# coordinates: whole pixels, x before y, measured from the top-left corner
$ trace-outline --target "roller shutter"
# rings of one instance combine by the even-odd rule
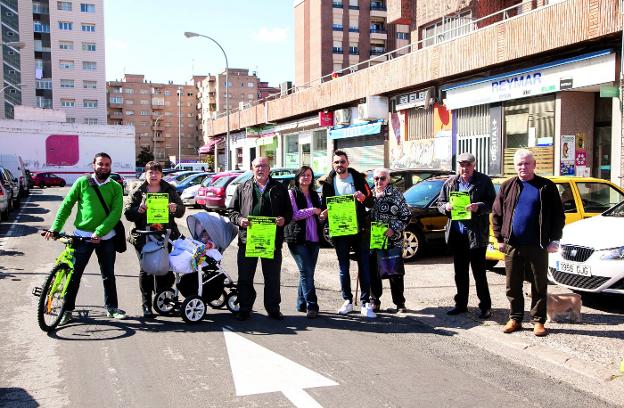
[[[344,138],[335,140],[335,147],[346,152],[348,156],[351,167],[361,172],[380,167],[384,167],[384,138],[382,133],[374,135]]]

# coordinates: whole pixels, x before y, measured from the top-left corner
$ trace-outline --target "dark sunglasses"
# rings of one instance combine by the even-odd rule
[[[373,177],[374,181],[384,181],[388,178],[385,176],[376,176],[378,177]]]

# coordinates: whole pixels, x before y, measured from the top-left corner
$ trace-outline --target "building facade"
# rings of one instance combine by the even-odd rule
[[[198,75],[193,78],[190,84],[155,83],[145,80],[144,75],[133,75],[127,74],[119,81],[108,81],[107,87],[108,123],[118,125],[130,125],[135,128],[136,148],[137,156],[142,149],[152,152],[156,160],[163,162],[198,161],[198,148],[203,144],[201,135],[197,97],[197,85],[206,78]]]
[[[410,42],[409,25],[388,23],[386,0],[297,0],[294,5],[295,27],[295,82],[297,86],[304,86],[332,74],[340,75],[343,70],[349,67],[353,70],[360,69],[386,61],[389,57],[383,54],[408,46]],[[393,57],[403,54],[407,50],[400,50]]]
[[[3,68],[1,72],[4,90],[1,94],[0,117],[12,118],[15,105],[65,110],[68,122],[87,124],[106,124],[106,97],[103,0],[66,1],[28,0],[0,0],[3,45],[2,62]]]

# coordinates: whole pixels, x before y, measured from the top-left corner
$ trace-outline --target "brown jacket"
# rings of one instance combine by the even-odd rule
[[[533,183],[539,190],[540,208],[539,219],[538,219],[540,238],[540,246],[545,249],[551,242],[561,238],[565,220],[562,203],[558,190],[553,182],[543,177],[535,175]],[[492,213],[492,224],[494,235],[499,243],[508,243],[512,233],[512,222],[516,205],[521,189],[521,183],[518,177],[514,176],[502,184],[499,192],[494,202]]]

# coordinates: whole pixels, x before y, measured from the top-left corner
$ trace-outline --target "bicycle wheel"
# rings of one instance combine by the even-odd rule
[[[65,311],[65,299],[63,295],[63,291],[67,283],[69,276],[69,271],[66,265],[56,265],[52,270],[46,279],[39,297],[37,309],[37,318],[39,326],[42,330],[48,332],[54,330],[58,325]]]

